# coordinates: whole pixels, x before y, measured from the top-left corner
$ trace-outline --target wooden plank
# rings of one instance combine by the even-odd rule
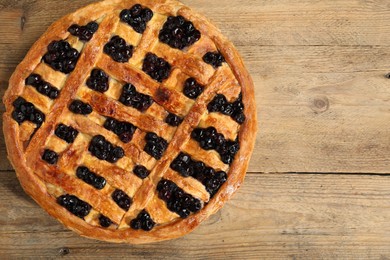
[[[201,0],[182,1],[196,10],[204,14],[215,22],[218,27],[239,45],[249,45],[253,46],[268,45],[388,45],[390,38],[390,26],[387,21],[390,17],[390,11],[386,1],[359,1],[343,0],[335,2],[330,0],[322,1],[307,0],[303,1],[298,0],[258,1],[254,0],[238,1],[230,1],[228,5],[224,4],[224,8],[221,8],[221,1],[205,2]],[[58,2],[54,0],[42,1],[23,0],[19,1],[1,0],[0,7],[7,15],[1,17],[8,17],[20,13],[20,18],[23,17],[24,23],[12,22],[12,26],[22,24],[23,32],[12,30],[4,30],[6,38],[1,41],[8,42],[17,35],[21,34],[24,40],[28,41],[29,45],[43,32],[48,25],[60,17],[89,3],[95,1],[91,0]]]
[[[22,191],[13,172],[3,172],[0,176],[0,209],[3,213],[0,217],[0,255],[7,257],[46,257],[53,258],[68,252],[70,257],[116,257],[181,258],[185,257],[208,258],[306,258],[311,259],[316,258],[385,259],[390,257],[390,227],[387,220],[390,215],[390,180],[389,176],[351,175],[283,174],[269,174],[249,175],[237,195],[218,213],[212,217],[191,234],[179,239],[156,244],[135,246],[111,244],[82,238],[64,228],[41,209]]]
[[[390,168],[390,116],[388,102],[390,97],[389,80],[383,76],[387,73],[390,47],[337,47],[329,46],[291,47],[293,46],[277,47],[262,47],[262,51],[252,54],[256,57],[249,58],[250,69],[256,68],[253,74],[256,85],[256,98],[258,106],[259,132],[250,170],[256,172],[349,172],[388,173]]]

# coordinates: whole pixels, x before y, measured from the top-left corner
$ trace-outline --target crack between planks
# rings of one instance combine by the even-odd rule
[[[252,172],[247,172],[247,175],[253,175],[251,176],[258,175],[264,175],[268,174],[281,175],[289,175],[287,174],[296,175],[333,175],[354,176],[373,176],[390,177],[390,173],[357,173],[339,172],[341,173],[333,172],[254,172],[250,171]],[[14,173],[16,172],[12,169],[0,170],[0,173]]]
[[[390,177],[390,173],[358,173],[338,172],[340,173],[334,172],[247,172],[248,175],[252,175],[269,174],[281,175],[283,174],[288,175],[286,174],[303,175],[333,175],[352,176],[373,176]]]

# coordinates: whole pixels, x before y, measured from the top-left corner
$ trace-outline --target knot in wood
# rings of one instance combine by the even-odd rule
[[[325,97],[318,97],[314,99],[312,105],[311,104],[311,109],[316,113],[322,113],[328,110],[329,108],[329,102],[328,98],[324,96]]]
[[[59,254],[62,256],[64,256],[69,254],[70,253],[70,249],[67,247],[62,247],[61,249],[60,247]]]

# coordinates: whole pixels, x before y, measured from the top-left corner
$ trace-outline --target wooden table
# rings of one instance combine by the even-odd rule
[[[66,229],[42,210],[23,192],[7,159],[2,134],[0,149],[0,258],[25,256],[46,257],[68,256],[76,258],[87,257],[182,258],[186,257],[209,258],[358,258],[390,259],[390,80],[384,76],[390,71],[390,5],[388,0],[365,1],[361,0],[239,0],[226,1],[182,0],[187,4],[211,18],[235,44],[243,56],[255,82],[260,132],[257,137],[256,147],[245,183],[234,198],[220,211],[191,234],[177,240],[148,245],[135,246],[111,244],[82,238]],[[63,15],[93,1],[89,0],[70,1],[48,0],[0,0],[0,92],[4,93],[10,76],[29,48],[51,23]]]

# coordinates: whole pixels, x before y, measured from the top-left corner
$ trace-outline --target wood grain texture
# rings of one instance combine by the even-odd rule
[[[280,258],[327,258],[340,259],[361,257],[366,258],[372,257],[385,259],[390,256],[390,227],[387,220],[390,215],[389,193],[390,179],[384,176],[357,175],[277,174],[250,174],[240,192],[219,212],[188,236],[176,240],[154,244],[137,246],[110,244],[82,238],[64,228],[41,209],[26,195],[24,195],[13,172],[3,172],[0,176],[0,209],[4,212],[0,217],[0,255],[11,257],[27,256],[56,257],[69,250],[69,256],[76,258],[92,256],[163,258],[242,258],[261,258],[265,257]]]
[[[178,240],[143,246],[116,245],[85,239],[65,229],[41,209],[22,191],[7,159],[3,134],[0,135],[0,214],[0,258],[69,256],[75,258],[87,257],[118,258],[225,258],[357,259],[390,259],[390,174],[390,80],[384,77],[390,70],[390,3],[386,0],[255,0],[229,1],[181,0],[186,4],[209,17],[238,48],[255,82],[259,122],[259,132],[247,179],[233,200],[192,234]],[[0,96],[4,94],[10,76],[31,46],[53,21],[95,0],[62,1],[54,0],[0,0]],[[308,172],[317,174],[291,174],[291,172]],[[5,110],[0,104],[0,113]],[[328,172],[339,174],[318,174]]]

